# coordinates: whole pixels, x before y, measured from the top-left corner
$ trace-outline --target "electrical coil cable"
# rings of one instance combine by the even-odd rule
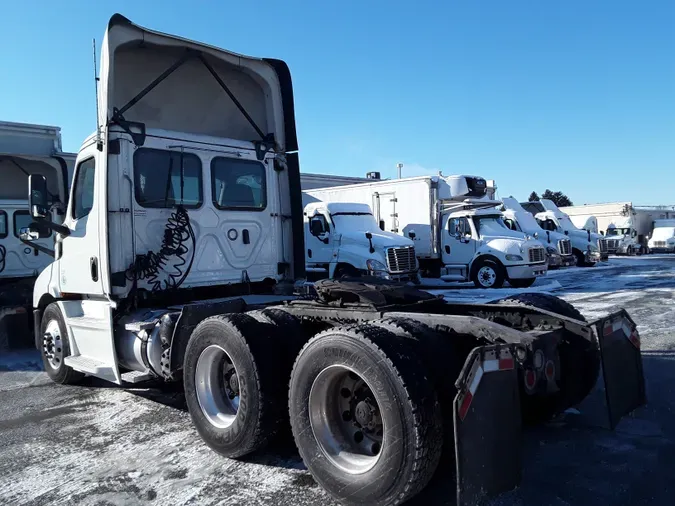
[[[6,248],[2,245],[0,245],[0,272],[3,272],[5,268],[6,250]]]
[[[195,233],[192,227],[188,213],[182,205],[178,205],[167,221],[161,248],[158,253],[150,251],[144,254],[137,255],[134,262],[127,271],[127,279],[135,282],[140,281],[146,281],[153,292],[179,288],[188,276],[194,260],[196,243]],[[189,239],[192,244],[192,254],[188,263],[187,254],[191,251],[187,245]],[[163,271],[168,275],[164,280],[159,278]],[[176,261],[169,264],[170,257],[176,257]]]

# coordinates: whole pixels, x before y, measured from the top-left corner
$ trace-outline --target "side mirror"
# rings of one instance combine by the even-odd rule
[[[45,219],[49,213],[48,195],[46,178],[42,175],[36,174],[31,174],[28,179],[30,214],[35,219]]]
[[[533,235],[534,238],[537,239],[538,239],[539,235],[538,232],[535,232]]]
[[[23,241],[29,242],[37,240],[40,238],[40,233],[36,230],[34,230],[29,227],[24,227],[20,229],[20,239]]]
[[[411,230],[408,234],[409,238],[412,240],[414,240],[416,236],[415,232]]]

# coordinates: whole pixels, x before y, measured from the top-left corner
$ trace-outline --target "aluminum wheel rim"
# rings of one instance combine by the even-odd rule
[[[477,276],[480,284],[485,287],[489,287],[493,286],[496,280],[496,272],[492,267],[488,266],[484,266],[479,269]]]
[[[207,420],[215,427],[222,429],[230,427],[236,419],[240,403],[239,379],[233,361],[221,346],[215,345],[210,345],[202,351],[198,359],[195,374],[195,388],[198,402],[203,413]]]
[[[50,320],[47,324],[43,338],[43,351],[48,363],[52,369],[58,369],[63,361],[63,342],[58,321],[56,320]]]
[[[314,381],[309,394],[309,410],[310,424],[316,440],[323,453],[337,467],[349,474],[362,474],[373,468],[382,454],[384,446],[384,426],[379,405],[372,389],[356,372],[345,366],[333,365],[320,372]]]

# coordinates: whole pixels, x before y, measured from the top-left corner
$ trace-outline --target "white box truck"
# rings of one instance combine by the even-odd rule
[[[49,191],[50,219],[59,224],[64,218],[68,195],[68,186],[74,165],[76,154],[62,152],[61,128],[50,126],[0,121],[0,350],[21,346],[29,328],[29,320],[33,283],[40,272],[53,261],[47,251],[53,246],[54,238],[51,231],[47,231],[37,241],[27,244],[20,240],[20,230],[33,222],[27,207],[28,177],[32,174],[45,175]]]
[[[524,234],[507,228],[502,220],[501,212],[494,207],[502,202],[486,199],[488,184],[483,178],[468,176],[421,176],[305,191],[323,202],[358,202],[370,205],[381,229],[411,238],[414,243],[421,270],[426,276],[440,278],[446,281],[472,281],[480,288],[500,288],[506,280],[514,287],[530,287],[537,277],[545,274],[547,270],[545,250],[538,241],[526,238]]]
[[[651,211],[638,209],[630,202],[615,202],[617,203],[594,204],[564,207],[559,209],[568,215],[578,227],[578,220],[585,220],[592,216],[596,223],[596,231],[605,236],[607,240],[608,254],[630,255],[647,253],[648,249],[647,243],[653,224],[653,220]]]
[[[316,201],[305,206],[303,216],[304,221],[306,264],[308,275],[314,279],[328,278],[356,277],[366,275],[387,279],[408,282],[419,282],[417,261],[413,241],[394,233],[380,230],[369,206],[365,204],[355,203],[327,203]],[[303,201],[316,200],[303,194]]]
[[[528,212],[520,205],[516,199],[510,197],[502,199],[502,212],[504,217],[504,221],[509,229],[521,232],[538,240],[546,249],[549,269],[554,269],[576,265],[576,258],[572,252],[571,241],[567,235],[555,231],[545,230],[541,227],[532,214]]]
[[[654,221],[654,229],[648,242],[648,246],[651,252],[656,253],[666,252],[671,253],[675,252],[675,219],[658,219]]]

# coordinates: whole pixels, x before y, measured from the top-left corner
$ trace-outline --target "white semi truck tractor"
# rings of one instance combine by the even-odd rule
[[[304,209],[306,267],[308,275],[321,279],[327,277],[331,278],[356,277],[366,275],[405,282],[419,282],[419,274],[413,241],[393,233],[380,230],[369,206],[365,204],[351,203],[332,203],[314,202],[306,205]]]
[[[60,128],[51,126],[0,121],[0,352],[30,344],[30,315],[33,286],[36,277],[53,260],[48,251],[53,249],[54,236],[49,230],[34,242],[27,244],[20,240],[20,230],[32,221],[27,205],[28,178],[30,174],[42,174],[47,182],[49,213],[49,219],[56,223],[63,222],[68,195],[68,186],[75,160],[75,154],[63,152]]]
[[[576,258],[572,252],[571,242],[568,236],[559,232],[542,229],[536,220],[533,215],[523,209],[516,199],[510,197],[502,199],[502,212],[505,224],[512,230],[522,232],[529,236],[538,240],[546,250],[549,269],[554,269],[576,265]]]
[[[608,252],[607,241],[602,235],[594,233],[589,230],[581,230],[575,226],[569,217],[564,213],[551,201],[543,198],[540,202],[529,203],[530,207],[535,207],[534,214],[536,220],[543,229],[553,232],[558,232],[567,235],[571,242],[573,253],[577,259],[577,265],[585,267],[594,266],[598,261],[607,261],[609,253]]]
[[[645,402],[638,331],[632,318],[622,309],[590,322],[566,302],[546,294],[527,294],[490,304],[454,304],[407,285],[370,277],[355,281],[320,280],[309,293],[293,294],[304,275],[303,215],[291,75],[281,60],[248,57],[137,26],[119,14],[109,21],[102,47],[97,129],[80,147],[64,224],[48,221],[49,204],[46,179],[36,174],[29,175],[31,225],[21,232],[27,242],[46,229],[56,236],[53,262],[37,277],[34,293],[35,337],[48,376],[60,384],[76,383],[86,374],[120,384],[150,379],[182,383],[191,419],[204,442],[223,457],[238,458],[262,448],[289,424],[298,450],[312,476],[338,503],[354,505],[399,505],[421,491],[436,472],[457,477],[458,505],[471,504],[517,486],[521,473],[520,431],[523,421],[541,422],[579,403],[593,390],[601,368],[607,389],[608,426]],[[456,470],[439,466],[444,452]]]
[[[471,176],[421,176],[310,190],[305,193],[325,202],[359,202],[371,205],[382,230],[399,234],[413,239],[421,270],[424,276],[438,278],[448,281],[473,281],[479,288],[500,288],[507,280],[513,287],[527,287],[532,285],[537,277],[545,275],[547,270],[545,250],[538,241],[527,238],[523,233],[510,230],[504,224],[500,211],[494,207],[502,202],[487,199],[488,185],[483,178]]]

